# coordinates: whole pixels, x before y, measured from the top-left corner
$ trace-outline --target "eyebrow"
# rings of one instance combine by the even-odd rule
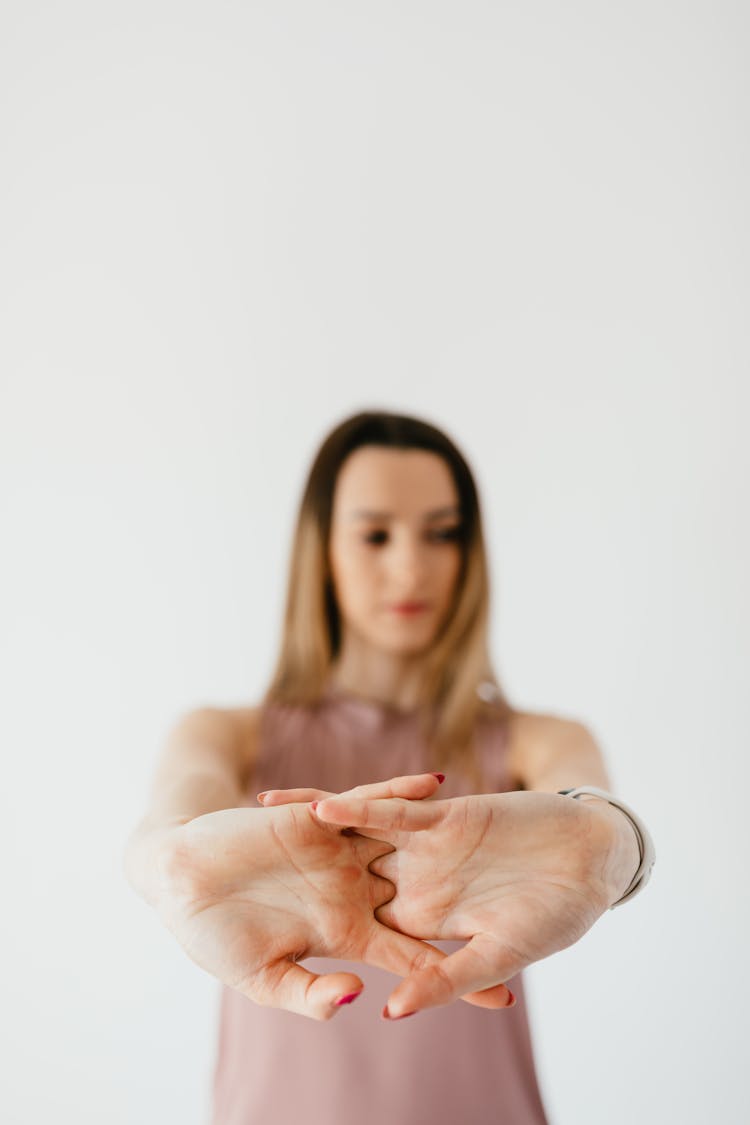
[[[349,519],[358,519],[387,520],[392,518],[393,513],[363,509],[359,509],[349,514]],[[460,508],[457,504],[436,509],[425,514],[425,521],[433,521],[444,517],[460,515]]]

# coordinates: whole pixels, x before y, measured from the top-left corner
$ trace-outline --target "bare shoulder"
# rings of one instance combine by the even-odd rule
[[[239,750],[245,772],[245,776],[249,779],[257,761],[262,710],[261,706],[227,708],[225,713],[234,726],[238,742]]]
[[[186,753],[195,752],[200,755],[209,746],[212,753],[218,753],[235,769],[242,784],[249,781],[256,762],[261,711],[261,707],[222,707],[210,705],[199,705],[182,715],[172,728],[169,738],[169,746],[184,760]]]
[[[519,781],[524,781],[541,770],[547,761],[571,748],[587,747],[596,751],[596,741],[589,727],[579,719],[554,713],[528,712],[514,710],[508,720],[509,739],[508,744],[508,762],[511,775]]]
[[[509,725],[512,737],[520,741],[533,741],[565,738],[578,735],[584,730],[588,730],[586,724],[574,717],[561,715],[557,713],[527,712],[514,710],[509,719]]]

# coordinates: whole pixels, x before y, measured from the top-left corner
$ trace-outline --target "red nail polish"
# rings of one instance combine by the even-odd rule
[[[315,811],[319,802],[316,800],[311,803],[311,808],[314,812]]]
[[[516,998],[509,988],[508,991],[510,997],[507,1007],[513,1006],[516,1002]]]
[[[445,774],[438,772],[437,773],[433,773],[433,776],[437,778],[440,784],[444,783],[445,778]]]
[[[348,994],[342,997],[335,1001],[335,1004],[338,1006],[347,1004],[351,1003],[360,995],[363,990],[359,990],[359,991]]]

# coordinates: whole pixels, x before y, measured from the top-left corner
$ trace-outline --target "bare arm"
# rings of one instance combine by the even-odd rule
[[[133,888],[150,904],[154,903],[160,851],[172,829],[206,813],[241,806],[252,765],[258,714],[256,710],[241,713],[203,706],[189,712],[174,725],[168,736],[153,778],[147,811],[130,836],[124,854],[124,871]]]

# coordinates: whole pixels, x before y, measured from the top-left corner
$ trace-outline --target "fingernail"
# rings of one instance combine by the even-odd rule
[[[256,795],[256,801],[262,804],[266,797],[270,791],[264,791]]]
[[[440,784],[442,784],[445,779],[445,775],[443,773],[437,772],[438,773],[433,773],[433,776],[437,778]]]
[[[382,1018],[390,1020],[396,1020],[405,1018],[412,1015],[416,1014],[416,1011],[413,1011],[402,1013],[402,1015],[394,1017],[390,1015],[387,1004],[383,1009],[381,1014]]]
[[[319,802],[316,800],[311,803],[311,808],[314,812],[315,811],[317,807]]]
[[[505,1006],[510,1007],[516,1004],[516,998],[510,989],[507,989],[510,998],[508,1004]]]
[[[351,993],[347,994],[334,1002],[338,1006],[349,1004],[355,1000],[359,996],[363,990],[359,989],[361,990]]]

